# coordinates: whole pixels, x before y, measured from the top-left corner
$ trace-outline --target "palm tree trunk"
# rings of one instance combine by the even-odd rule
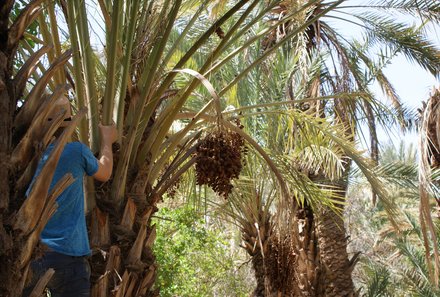
[[[7,84],[10,77],[7,65],[9,64],[7,55],[0,49],[0,218],[2,223],[0,229],[0,260],[2,264],[0,268],[0,283],[2,284],[0,288],[0,296],[14,296],[14,292],[17,288],[16,286],[21,275],[21,271],[16,269],[11,269],[12,250],[13,246],[13,241],[11,234],[8,230],[7,217],[8,213],[10,192],[9,179],[10,171],[9,171],[11,127],[11,117],[10,106],[11,99],[8,92]]]
[[[266,297],[266,282],[265,255],[267,256],[267,251],[262,250],[262,247],[268,246],[269,234],[262,234],[256,229],[256,225],[251,222],[247,222],[247,226],[242,228],[242,236],[244,244],[244,248],[251,258],[253,268],[257,285],[253,292],[251,296],[254,297]],[[265,228],[263,229],[269,231],[269,228]],[[266,227],[270,227],[268,223]]]
[[[6,85],[8,82],[8,69],[6,69],[8,62],[7,57],[4,52],[0,51],[0,166],[0,210],[3,214],[3,210],[7,209],[9,202],[9,175],[8,156],[10,152],[10,140],[11,124],[10,99]]]
[[[270,297],[287,296],[297,296],[298,287],[295,281],[296,256],[294,248],[291,241],[291,238],[283,236],[280,234],[276,234],[271,239],[265,261],[265,274],[266,296]]]
[[[296,296],[307,297],[324,296],[324,282],[318,244],[315,227],[314,216],[312,211],[308,205],[303,206],[294,211],[295,215],[291,223],[289,232],[280,232],[271,238],[268,252],[265,263],[266,283],[267,296]]]
[[[309,206],[305,206],[295,211],[295,216],[290,224],[289,231],[275,231],[270,220],[266,222],[265,227],[259,230],[272,230],[270,233],[262,234],[256,230],[255,225],[249,223],[247,227],[242,229],[246,250],[251,257],[257,284],[252,296],[257,297],[297,296],[306,297],[325,296],[324,277],[316,233],[313,213]],[[265,247],[262,253],[261,246]]]
[[[156,205],[160,199],[155,195],[136,194],[136,189],[143,186],[135,183],[122,211],[117,205],[110,203],[102,198],[97,200],[98,207],[93,211],[90,224],[92,248],[102,250],[108,254],[104,259],[99,252],[92,257],[92,297],[110,296],[114,292],[115,296],[146,296],[150,297],[159,296],[159,289],[152,290],[157,274],[157,264],[152,249],[156,236],[155,226],[151,224],[151,218],[158,209]],[[110,193],[106,193],[102,197],[110,197]]]
[[[309,206],[305,205],[304,207],[298,209],[295,215],[295,230],[298,234],[294,235],[298,238],[298,245],[296,248],[296,263],[295,267],[296,285],[298,289],[296,296],[304,296],[308,297],[317,296],[323,296],[322,265],[320,260],[320,256],[317,237],[315,227],[314,214]]]
[[[354,287],[351,274],[355,261],[349,261],[347,250],[347,237],[342,216],[327,207],[323,207],[317,216],[317,229],[319,246],[324,276],[324,294],[316,296],[337,297],[342,297],[355,296]]]
[[[432,180],[431,173],[440,167],[440,140],[438,127],[440,112],[440,90],[436,89],[430,97],[426,105],[424,103],[421,119],[421,126],[420,131],[421,135],[419,144],[420,146],[420,158],[419,163],[420,171],[419,175],[420,191],[420,207],[419,220],[421,224],[425,251],[425,260],[428,265],[428,269],[431,281],[435,283],[438,288],[439,283],[440,265],[440,252],[437,244],[438,240],[434,221],[432,217],[432,207],[429,202],[430,198],[430,192],[431,184],[438,186],[438,182]],[[440,199],[435,197],[437,204],[437,221],[440,217]],[[431,265],[432,257],[433,254],[434,265]]]
[[[21,295],[22,287],[20,289],[23,270],[18,267],[17,258],[14,252],[14,240],[9,217],[11,209],[9,209],[11,190],[10,184],[11,176],[11,170],[10,162],[12,129],[13,103],[14,99],[11,93],[11,58],[7,51],[9,19],[9,14],[12,4],[10,3],[5,3],[0,6],[0,219],[1,223],[0,228],[0,263],[2,263],[0,269],[0,296],[8,296],[12,297]]]
[[[265,293],[265,278],[264,263],[264,259],[261,253],[260,249],[257,249],[252,257],[252,264],[254,271],[255,277],[257,284],[251,296],[254,297],[262,297],[266,296]]]
[[[348,240],[344,223],[343,211],[343,202],[347,201],[348,173],[351,167],[351,160],[347,157],[342,157],[345,159],[344,174],[338,181],[330,182],[336,196],[342,203],[338,212],[326,206],[320,206],[317,210],[315,223],[319,249],[320,259],[322,267],[321,285],[323,285],[321,295],[316,296],[335,297],[347,297],[356,296],[355,289],[351,274],[357,261],[357,254],[350,260],[347,252]],[[345,117],[346,113],[340,111],[338,115],[342,118],[342,122],[346,123],[346,132],[348,136],[351,135],[350,124],[349,119]],[[311,180],[326,180],[325,177],[314,176]]]
[[[17,212],[21,205],[15,201],[11,201],[12,194],[17,190],[10,181],[16,180],[11,164],[12,138],[12,127],[13,117],[15,110],[17,91],[11,83],[12,63],[12,56],[7,48],[8,40],[8,24],[10,7],[11,3],[8,3],[0,5],[0,107],[0,219],[1,223],[0,228],[0,266],[0,296],[15,297],[21,296],[21,293],[25,284],[24,276],[28,275],[27,274],[29,264],[20,265],[22,255],[21,251],[25,246],[29,237],[23,238],[19,231],[12,228],[11,215]]]
[[[251,258],[257,285],[251,296],[254,297],[260,297],[271,296],[268,293],[268,285],[272,282],[272,278],[268,269],[268,264],[270,268],[268,261],[268,257],[273,258],[273,251],[270,250],[272,245],[273,236],[272,231],[272,227],[269,215],[264,213],[264,206],[259,195],[256,195],[255,205],[258,205],[257,213],[252,216],[253,219],[249,219],[243,227],[242,225],[242,237],[244,244],[244,248]]]

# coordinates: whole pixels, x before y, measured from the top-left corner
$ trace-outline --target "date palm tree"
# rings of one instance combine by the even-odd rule
[[[313,217],[316,210],[325,205],[334,211],[340,206],[334,202],[336,197],[332,187],[319,188],[323,186],[310,178],[309,173],[321,170],[329,180],[337,180],[343,175],[345,159],[348,154],[357,164],[380,193],[380,185],[369,168],[368,163],[354,147],[352,138],[344,135],[344,126],[334,125],[296,109],[299,104],[311,104],[332,98],[345,98],[354,100],[360,93],[340,93],[332,96],[300,99],[296,101],[286,100],[285,89],[280,89],[279,85],[286,85],[286,81],[292,78],[289,74],[299,60],[294,53],[283,51],[271,57],[271,66],[262,65],[252,73],[250,81],[256,83],[243,83],[231,93],[230,103],[235,102],[235,108],[225,114],[241,118],[246,130],[268,149],[280,168],[291,190],[292,196],[283,197],[271,181],[266,169],[259,167],[251,157],[247,163],[246,177],[235,185],[232,197],[228,199],[227,208],[223,205],[219,208],[221,212],[226,211],[227,216],[234,220],[241,230],[245,249],[251,257],[257,281],[255,296],[270,296],[279,294],[283,296],[324,295],[326,285],[333,280],[316,271],[321,267],[319,250]],[[296,127],[299,132],[293,140],[291,136],[292,127]],[[293,141],[296,145],[294,150],[290,149]]]
[[[376,163],[378,158],[378,141],[376,133],[377,116],[382,107],[369,89],[372,79],[377,81],[393,105],[398,119],[404,117],[398,95],[381,70],[397,52],[403,53],[408,59],[416,61],[435,76],[439,72],[438,49],[431,45],[420,29],[396,21],[385,14],[391,11],[399,11],[415,17],[421,17],[425,20],[438,21],[438,3],[426,1],[420,6],[408,1],[388,2],[383,5],[373,1],[362,7],[362,11],[350,10],[350,14],[355,20],[348,20],[369,29],[364,44],[346,40],[329,22],[333,19],[341,19],[348,13],[345,9],[353,9],[348,0],[344,2],[304,31],[303,42],[295,44],[305,56],[311,59],[324,53],[331,58],[324,58],[316,77],[309,82],[305,96],[315,97],[336,94],[340,92],[361,92],[365,94],[354,100],[337,99],[317,102],[304,107],[302,111],[315,117],[321,117],[345,128],[345,135],[354,139],[358,136],[361,119],[365,119],[370,132],[371,146],[371,157]],[[313,216],[321,266],[316,269],[328,280],[323,296],[354,296],[355,292],[351,277],[351,272],[357,257],[349,259],[346,251],[347,240],[342,213],[338,215],[326,207],[320,207],[315,211]],[[310,171],[310,178],[320,183],[333,185],[343,203],[346,199],[348,175],[351,165],[351,158],[345,158],[344,174],[340,180],[329,180],[320,170]],[[383,46],[390,55],[384,55],[377,61],[369,55],[369,49],[373,44]],[[276,38],[282,38],[283,32],[288,32],[289,27],[278,29],[282,34]],[[319,11],[325,7],[325,3],[321,3],[314,8]],[[297,84],[302,81],[297,79],[291,82]],[[292,1],[291,6],[297,5],[297,1]],[[362,74],[363,69],[367,71],[367,75]],[[287,5],[282,13],[289,9]],[[302,131],[293,131],[297,134]]]
[[[96,151],[99,141],[97,133],[98,121],[108,124],[114,119],[122,136],[115,150],[115,173],[111,182],[98,187],[89,182],[87,188],[90,217],[90,241],[93,248],[92,263],[93,296],[108,296],[112,290],[114,296],[158,296],[158,289],[153,289],[157,268],[151,248],[155,239],[155,228],[150,221],[164,192],[196,161],[192,156],[195,151],[194,141],[200,136],[198,130],[212,128],[237,133],[263,156],[278,178],[281,188],[285,190],[284,183],[273,162],[252,138],[224,118],[220,113],[223,95],[280,46],[283,42],[245,64],[246,68],[237,73],[218,94],[207,78],[215,78],[226,65],[264,37],[271,29],[307,9],[317,1],[311,1],[272,25],[263,25],[255,35],[247,36],[280,1],[263,2],[244,0],[227,3],[222,12],[210,19],[204,13],[211,1],[149,0],[99,2],[100,13],[104,21],[105,58],[97,56],[91,44],[88,6],[82,1],[62,1],[58,4],[36,0],[18,4],[17,9],[22,12],[16,19],[11,12],[15,1],[7,1],[0,4],[0,33],[3,41],[0,50],[1,69],[0,88],[2,124],[0,130],[2,139],[0,151],[3,164],[0,175],[2,220],[0,256],[2,260],[1,277],[1,293],[6,296],[19,296],[25,283],[31,257],[36,250],[40,232],[54,210],[56,197],[69,183],[68,175],[51,193],[47,193],[52,173],[67,137],[78,127],[78,135],[73,135]],[[24,201],[24,193],[33,174],[38,157],[48,144],[57,126],[44,126],[44,118],[53,106],[52,102],[62,95],[69,95],[77,111],[75,119],[62,137],[29,197]],[[36,20],[40,33],[36,37],[25,33],[26,28]],[[49,271],[37,289],[41,291],[53,272]],[[62,53],[63,44],[69,44],[73,50]],[[176,119],[181,119],[180,128],[173,129]],[[14,71],[14,65],[24,64],[18,71]],[[309,23],[322,16],[318,13]]]
[[[376,126],[381,123],[384,127],[397,122],[404,126],[406,114],[392,85],[384,74],[383,69],[397,53],[402,53],[435,75],[439,71],[438,49],[430,43],[420,28],[398,22],[386,13],[394,11],[425,20],[438,21],[438,3],[431,1],[423,2],[419,7],[411,1],[372,2],[358,7],[359,11],[353,10],[357,5],[350,5],[350,1],[343,1],[311,25],[306,28],[283,48],[285,52],[291,51],[294,59],[303,63],[296,64],[287,83],[281,84],[275,79],[270,66],[260,65],[269,74],[266,78],[263,71],[254,77],[256,84],[251,87],[242,86],[241,90],[249,93],[253,90],[258,90],[258,96],[272,98],[290,98],[300,112],[313,118],[321,119],[343,127],[342,133],[353,142],[360,136],[359,126],[366,125],[370,132],[372,165],[378,160],[378,141],[376,133]],[[304,258],[308,273],[303,273],[304,282],[300,296],[351,296],[355,294],[351,273],[358,257],[349,258],[346,250],[347,238],[342,214],[343,206],[337,215],[326,206],[313,209],[310,205],[303,204],[297,214],[304,219],[306,228],[301,227],[302,232],[308,231],[302,238],[306,239],[297,249],[308,253]],[[310,179],[321,185],[331,186],[342,205],[346,200],[348,180],[352,159],[347,156],[342,158],[342,170],[344,174],[333,180],[320,167],[321,163],[317,162],[305,167]],[[276,28],[265,38],[260,47],[262,51],[269,49],[276,44],[315,13],[322,12],[326,5],[325,1],[319,3],[306,13],[297,15],[300,19],[294,19]],[[283,135],[294,134],[290,149],[282,148],[281,153],[310,150],[310,146],[304,139],[302,127],[300,123],[288,131],[270,130],[269,135]],[[331,21],[344,19],[348,14],[345,20],[349,23],[354,23],[367,30],[363,43],[349,40],[336,27],[332,27]],[[301,5],[301,1],[286,1],[273,11],[273,21]],[[392,104],[392,108],[386,107],[375,96],[370,89],[372,81],[377,81]],[[274,56],[269,63],[286,63],[287,57]],[[245,238],[256,238],[251,221]],[[370,49],[378,45],[382,46],[377,59]],[[269,275],[261,275],[265,270],[258,272],[257,279],[268,279]],[[290,262],[299,260],[292,251]],[[288,71],[274,71],[287,76]],[[268,95],[264,90],[278,90]],[[289,259],[282,259],[277,263],[287,263]],[[377,191],[372,197],[377,197],[379,188],[372,187]],[[325,284],[323,289],[313,284]],[[281,287],[288,284],[284,281],[280,281]],[[266,142],[270,144],[276,143],[273,139]],[[323,100],[312,100],[322,96]],[[258,131],[257,135],[261,138],[262,132]],[[262,284],[258,291],[262,294]],[[286,228],[291,233],[295,232]]]
[[[15,57],[20,54],[21,42],[29,44],[32,40],[26,38],[21,41],[26,34],[26,29],[40,14],[42,1],[32,1],[22,8],[14,6],[14,1],[3,1],[0,6],[0,33],[2,41],[0,47],[1,73],[0,78],[1,126],[0,131],[2,139],[0,146],[1,166],[0,190],[1,220],[0,234],[1,240],[0,257],[2,264],[0,271],[1,286],[0,296],[19,296],[25,284],[29,263],[39,239],[39,234],[56,208],[55,198],[73,181],[70,175],[64,176],[49,194],[48,190],[57,161],[67,140],[84,114],[84,110],[78,111],[71,124],[59,138],[53,151],[42,171],[41,176],[35,180],[35,186],[24,202],[24,193],[35,169],[43,148],[47,146],[62,120],[62,113],[49,126],[45,120],[54,106],[53,102],[68,90],[67,85],[52,78],[59,74],[71,55],[70,51],[53,55],[44,74],[36,79],[32,76],[39,63],[39,58],[51,51],[51,47],[43,46],[19,63],[15,63]],[[50,96],[45,96],[46,85],[52,80],[53,92]],[[21,97],[26,92],[26,105],[19,108]],[[53,271],[49,271],[40,284],[44,290],[44,281],[48,280]],[[26,89],[27,81],[33,83],[32,88]],[[37,290],[36,294],[41,294],[42,289]]]
[[[399,295],[424,296],[436,296],[440,293],[434,277],[435,255],[431,252],[429,258],[426,257],[425,248],[426,234],[417,218],[420,214],[420,207],[421,201],[419,175],[420,168],[416,155],[420,152],[402,142],[399,150],[390,145],[381,153],[382,157],[377,171],[380,178],[384,180],[392,195],[392,199],[398,201],[401,211],[401,232],[396,232],[383,217],[381,212],[372,213],[371,211],[360,215],[356,209],[350,209],[349,214],[353,223],[350,229],[356,230],[359,223],[363,225],[362,236],[358,230],[353,234],[357,239],[353,241],[355,245],[362,248],[364,256],[361,261],[362,265],[357,269],[357,282],[364,285],[365,291],[365,296],[394,296]],[[356,200],[359,208],[367,199],[364,193],[360,192]],[[430,181],[438,181],[438,171],[434,170],[430,174]],[[430,240],[429,249],[435,249],[435,244]],[[435,231],[438,239],[438,227]],[[381,210],[381,203],[376,206]],[[374,253],[370,252],[374,247]]]

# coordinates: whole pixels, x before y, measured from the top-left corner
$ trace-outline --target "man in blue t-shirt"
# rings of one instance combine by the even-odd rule
[[[88,147],[80,142],[73,142],[67,143],[61,155],[51,183],[50,189],[67,173],[72,174],[74,181],[57,199],[58,208],[45,227],[40,236],[41,244],[46,251],[42,257],[31,263],[31,271],[32,275],[30,283],[24,291],[23,296],[28,296],[39,279],[50,267],[56,271],[48,285],[52,297],[79,297],[90,297],[90,267],[86,258],[90,253],[90,249],[85,218],[83,181],[85,175],[92,176],[97,180],[104,182],[108,180],[112,173],[113,161],[112,144],[117,138],[117,131],[114,125],[108,126],[101,126],[100,131],[101,141],[100,158],[96,159]],[[60,110],[65,110],[64,122],[62,126],[66,126],[71,117],[70,104],[67,98],[62,98],[57,101],[54,111],[47,121],[51,121]],[[44,153],[38,165],[34,178],[39,174],[54,147],[51,143]],[[33,181],[28,190],[32,187]]]

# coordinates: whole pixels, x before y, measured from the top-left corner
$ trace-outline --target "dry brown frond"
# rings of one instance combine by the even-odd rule
[[[440,90],[436,89],[429,99],[428,103],[422,112],[419,147],[420,145],[420,157],[419,161],[420,167],[419,175],[420,191],[420,220],[424,243],[426,260],[431,278],[438,288],[440,273],[440,264],[439,249],[436,243],[438,242],[434,224],[431,213],[431,208],[429,200],[432,196],[430,175],[432,170],[440,167],[440,141],[439,143],[440,127],[439,119],[440,113]],[[434,274],[432,270],[430,251],[431,250],[429,241],[428,230],[431,236],[432,246],[434,253]],[[435,197],[438,204],[439,200],[438,197]]]

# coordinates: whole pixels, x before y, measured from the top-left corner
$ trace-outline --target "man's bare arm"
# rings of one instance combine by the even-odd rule
[[[111,125],[107,126],[100,125],[101,141],[100,152],[100,156],[98,160],[98,171],[92,176],[96,179],[102,182],[105,182],[109,180],[111,176],[113,167],[113,160],[112,145],[117,139],[117,130],[115,125]]]

